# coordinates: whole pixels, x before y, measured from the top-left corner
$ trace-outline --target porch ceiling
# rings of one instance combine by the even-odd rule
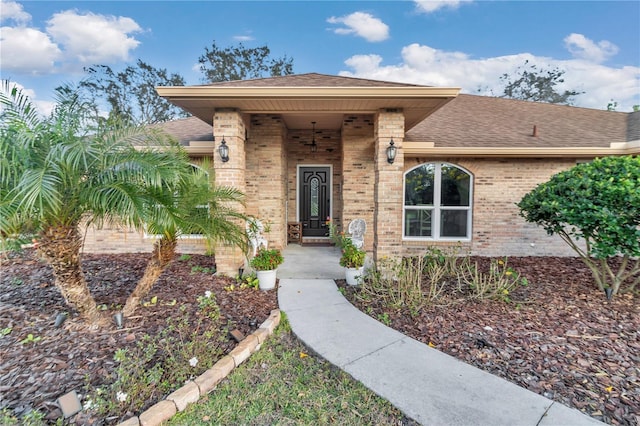
[[[403,109],[405,116],[405,131],[410,129],[458,95],[460,88],[414,87],[250,87],[181,86],[157,87],[159,95],[211,125],[214,110],[232,108],[246,114],[280,114],[289,129],[304,129],[311,128],[311,121],[317,121],[316,128],[332,130],[340,130],[344,114],[373,114],[382,109]]]

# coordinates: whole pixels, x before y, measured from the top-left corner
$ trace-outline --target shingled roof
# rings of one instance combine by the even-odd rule
[[[640,140],[640,112],[628,113],[589,109],[568,106],[462,94],[449,102],[407,131],[405,142],[429,142],[440,148],[460,148],[469,147],[500,148],[609,148],[612,143],[621,143]],[[400,88],[415,87],[419,90],[429,86],[424,86],[314,73],[236,81],[221,82],[195,87],[249,88],[253,87],[296,88],[350,87],[359,88]],[[186,146],[191,141],[212,141],[212,130],[210,125],[195,117],[163,123],[161,126]]]
[[[632,113],[628,114],[627,138],[627,141],[633,141],[640,140],[640,110]]]
[[[582,108],[544,103],[470,95],[461,95],[444,106],[406,133],[406,142],[433,142],[436,147],[536,147],[544,148],[557,147],[609,147],[611,143],[630,141],[629,136],[633,137],[633,132],[628,132],[628,122],[640,120],[640,116],[627,113]]]
[[[197,86],[200,87],[432,87],[421,85],[392,82],[341,76],[328,75],[317,73],[307,73],[303,74],[290,75],[255,79],[228,81],[218,82]]]
[[[191,116],[193,117],[173,120],[166,122],[152,125],[163,130],[175,138],[181,145],[186,146],[192,141],[213,141],[213,135],[212,126],[204,122],[197,117]]]

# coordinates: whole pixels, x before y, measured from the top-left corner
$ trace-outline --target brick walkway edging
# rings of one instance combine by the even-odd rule
[[[185,410],[187,406],[198,401],[202,397],[214,390],[218,383],[261,347],[262,343],[271,335],[280,322],[281,312],[277,309],[271,311],[270,315],[260,326],[257,330],[243,340],[227,355],[221,359],[212,367],[192,381],[188,382],[183,386],[169,395],[163,400],[157,403],[136,417],[131,417],[117,426],[156,426],[168,420],[178,412]]]

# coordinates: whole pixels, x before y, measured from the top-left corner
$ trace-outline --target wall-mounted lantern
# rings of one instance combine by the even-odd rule
[[[397,152],[397,147],[394,146],[394,142],[392,137],[389,144],[389,145],[386,150],[387,158],[387,160],[389,164],[393,164],[395,160]]]
[[[226,144],[226,142],[223,135],[223,137],[220,146],[218,147],[218,151],[221,158],[223,162],[228,162],[229,160],[229,148]]]

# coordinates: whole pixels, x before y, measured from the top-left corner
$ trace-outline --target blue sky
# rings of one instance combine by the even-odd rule
[[[243,42],[246,47],[268,46],[275,57],[286,55],[293,58],[295,73],[315,72],[438,86],[461,87],[465,93],[500,94],[500,75],[512,73],[526,61],[544,69],[560,68],[565,71],[565,89],[586,92],[576,98],[575,104],[582,107],[604,109],[612,98],[617,102],[619,111],[631,111],[633,105],[640,104],[640,1],[630,1],[256,1],[0,1],[0,76],[21,85],[44,112],[50,108],[54,88],[62,83],[79,81],[84,75],[82,67],[97,64],[108,65],[118,71],[139,58],[155,67],[182,74],[189,85],[202,83],[196,60],[214,40],[220,48]]]

